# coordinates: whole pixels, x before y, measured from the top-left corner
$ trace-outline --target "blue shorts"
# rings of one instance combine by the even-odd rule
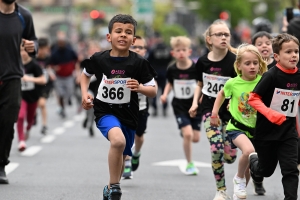
[[[243,131],[237,130],[229,130],[231,131],[226,131],[226,133],[228,136],[229,140],[231,144],[231,149],[235,149],[237,148],[233,142],[233,140],[235,140],[239,135],[243,134],[247,136]],[[252,138],[249,138],[249,139],[252,143],[253,144]]]
[[[175,115],[179,130],[180,129],[188,125],[191,125],[193,130],[196,130],[200,131],[201,123],[201,117],[199,116],[194,117],[196,118],[191,118],[190,116],[184,115]]]
[[[126,141],[126,145],[124,150],[123,155],[127,155],[132,156],[132,152],[131,149],[133,145],[134,142],[135,130],[129,128],[124,125],[121,124],[119,120],[115,116],[111,115],[106,115],[99,119],[99,120],[97,123],[97,128],[100,130],[104,137],[106,137],[108,140],[108,133],[110,130],[111,129],[115,127],[119,127],[122,131],[124,135]]]

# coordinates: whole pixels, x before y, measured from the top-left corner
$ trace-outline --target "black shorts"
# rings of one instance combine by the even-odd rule
[[[180,129],[185,126],[190,125],[191,125],[193,130],[197,130],[200,131],[201,125],[201,118],[198,114],[195,118],[191,118],[191,117],[187,115],[182,114],[180,115],[175,115],[177,124],[178,124],[178,128]]]
[[[48,99],[52,90],[54,86],[53,87],[53,82],[48,82],[42,89],[41,93],[41,97]]]
[[[136,130],[136,135],[140,137],[145,133],[147,126],[147,122],[149,115],[149,114],[148,110],[141,110],[143,111],[139,111],[138,122],[138,126]]]

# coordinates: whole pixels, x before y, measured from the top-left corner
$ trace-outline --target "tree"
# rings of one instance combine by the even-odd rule
[[[201,18],[209,21],[213,21],[219,18],[219,14],[223,11],[228,11],[230,14],[230,21],[232,26],[235,27],[241,19],[248,19],[250,22],[255,18],[260,16],[256,16],[253,11],[254,7],[259,3],[264,2],[266,3],[268,7],[267,12],[263,14],[260,17],[265,17],[271,21],[275,20],[276,13],[281,10],[288,5],[287,1],[277,0],[256,0],[258,1],[250,0],[194,0],[185,0],[186,2],[190,2],[195,1],[199,2],[200,6],[196,11]],[[290,0],[289,3],[290,3],[294,0]]]

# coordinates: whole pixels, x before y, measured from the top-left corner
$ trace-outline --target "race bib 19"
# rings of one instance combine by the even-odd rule
[[[175,98],[182,99],[189,99],[193,97],[194,91],[196,87],[196,81],[195,79],[189,80],[179,80],[175,79],[174,82],[174,94]]]
[[[270,106],[270,108],[279,112],[283,114],[288,117],[296,117],[296,116],[298,109],[298,104],[300,95],[300,91],[296,91],[288,90],[283,89],[275,88]]]
[[[219,76],[203,73],[203,84],[202,93],[206,95],[211,97],[215,97],[216,98],[219,91],[223,88],[225,84],[231,77]]]
[[[130,98],[131,92],[129,88],[127,88],[126,83],[131,78],[116,78],[108,79],[104,74],[101,82],[98,88],[98,93],[96,98],[104,102],[112,104],[121,104],[128,103],[130,102]]]
[[[28,91],[36,89],[35,88],[35,84],[33,82],[29,82],[21,81],[21,90],[24,91]],[[27,74],[25,75],[33,77],[35,75],[31,74]]]

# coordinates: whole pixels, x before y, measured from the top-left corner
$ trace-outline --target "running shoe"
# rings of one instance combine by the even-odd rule
[[[107,185],[106,185],[103,190],[103,200],[108,200],[110,191],[109,190]]]
[[[20,141],[18,146],[18,150],[21,152],[23,152],[26,148],[26,143],[24,141]]]
[[[244,178],[239,178],[235,175],[233,179],[234,190],[234,194],[239,198],[241,199],[245,199],[247,198],[246,185],[246,179]]]
[[[124,169],[122,176],[122,179],[132,179],[133,177],[133,173],[131,169],[131,166],[125,166]]]
[[[188,175],[197,175],[199,172],[199,170],[195,167],[193,162],[191,162],[187,164],[186,170],[185,174]]]
[[[213,200],[227,200],[231,199],[226,192],[227,191],[222,190],[218,190],[220,191],[217,191],[215,196]]]
[[[132,155],[131,164],[132,162],[132,171],[136,171],[139,165],[139,163],[140,153],[139,155],[135,156],[137,155]]]
[[[47,131],[47,126],[43,126],[41,130],[41,134],[46,135]]]
[[[4,166],[0,166],[0,184],[8,184],[9,183],[5,172],[5,167]]]
[[[90,127],[89,129],[89,133],[90,137],[93,137],[94,136],[94,132],[93,127]]]
[[[108,200],[121,200],[122,192],[120,187],[118,183],[117,185],[111,185],[109,192]]]
[[[233,195],[233,200],[242,200],[239,198],[234,194]]]
[[[254,189],[254,193],[258,195],[264,195],[266,192],[265,188],[263,186],[263,182],[256,182],[253,180],[252,179]]]

